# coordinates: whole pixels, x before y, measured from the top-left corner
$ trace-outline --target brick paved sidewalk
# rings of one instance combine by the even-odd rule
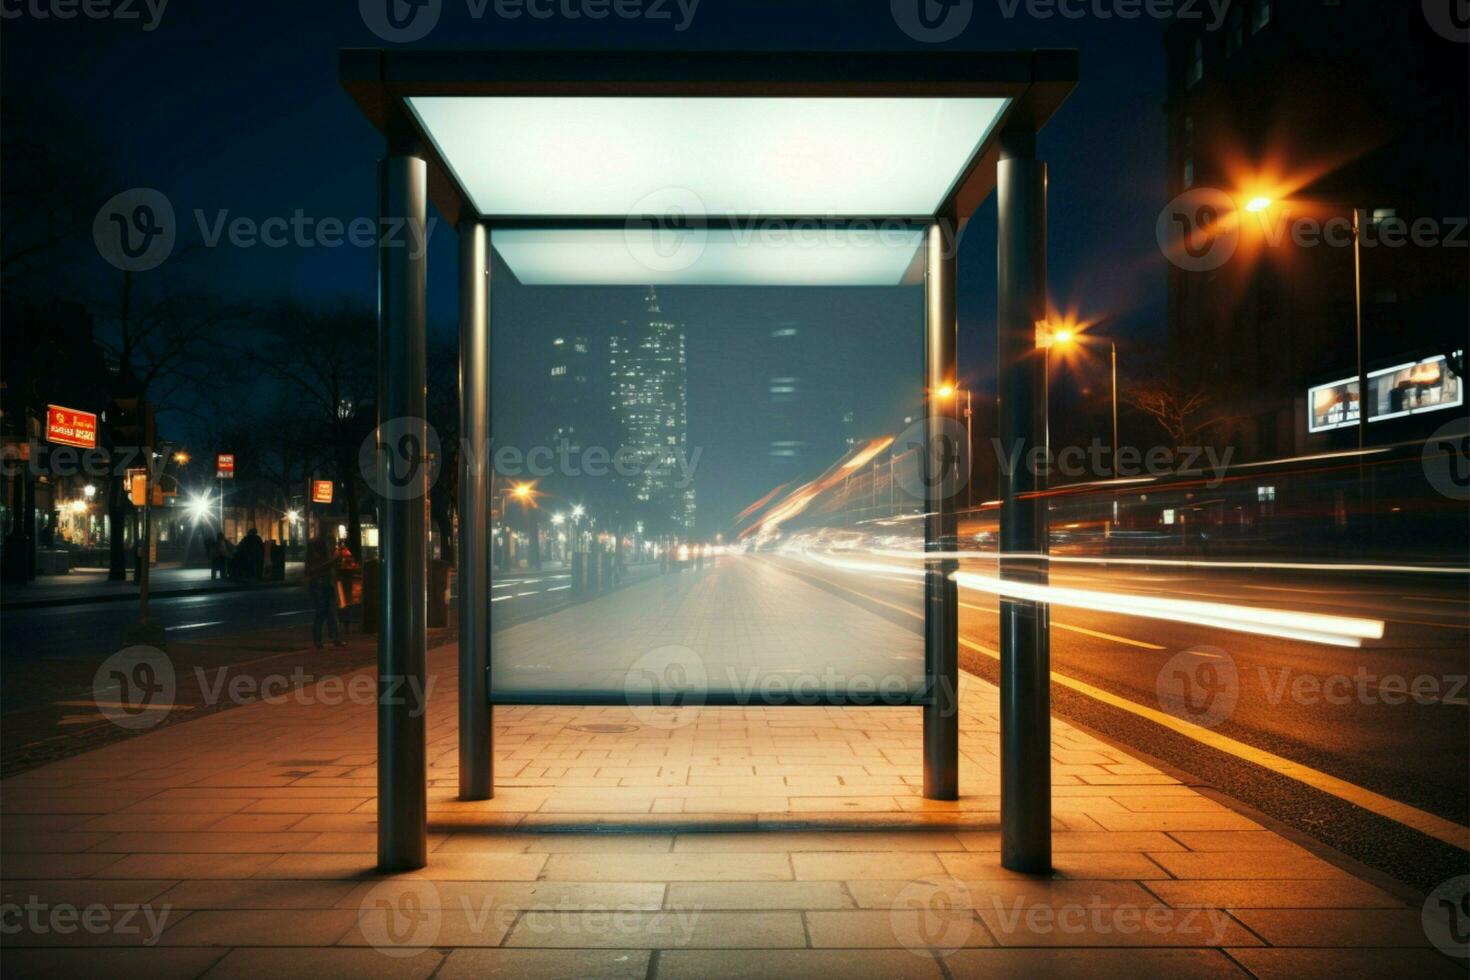
[[[922,800],[918,709],[716,708],[658,714],[626,709],[499,708],[496,718],[498,798],[481,804],[457,802],[453,647],[440,647],[430,657],[430,866],[418,874],[383,878],[374,872],[375,727],[370,670],[278,703],[258,703],[153,732],[0,782],[3,912],[0,966],[6,976],[300,976],[717,977],[1218,976],[1463,976],[1465,967],[1427,945],[1418,898],[1359,878],[1195,790],[1062,722],[1054,722],[1056,875],[1034,879],[999,867],[996,689],[968,676],[962,686],[962,794],[957,804]]]

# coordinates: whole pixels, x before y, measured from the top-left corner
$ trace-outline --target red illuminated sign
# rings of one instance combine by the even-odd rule
[[[319,504],[329,504],[333,503],[334,485],[333,481],[315,480],[312,486],[312,502]]]
[[[235,458],[234,454],[218,454],[216,463],[217,479],[233,479],[235,475]]]
[[[47,441],[58,444],[89,449],[97,448],[97,415],[59,406],[48,405],[46,436]]]

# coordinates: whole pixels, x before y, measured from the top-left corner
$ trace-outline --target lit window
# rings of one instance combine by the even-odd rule
[[[1176,521],[1176,511],[1173,509],[1166,509],[1162,511],[1162,523],[1165,525],[1174,525]]]
[[[1228,16],[1226,49],[1228,55],[1240,50],[1244,43],[1245,32],[1244,25],[1244,15],[1238,6],[1233,8]]]
[[[1377,208],[1372,211],[1371,223],[1376,227],[1389,220],[1397,218],[1397,213],[1396,209],[1390,208]]]
[[[1195,173],[1194,162],[1192,158],[1186,158],[1183,170],[1183,187],[1190,188],[1194,185],[1195,179]]]
[[[556,377],[563,376],[567,373],[567,369],[565,365],[553,366],[551,370],[551,376]]]
[[[1257,486],[1257,493],[1258,502],[1271,502],[1276,500],[1276,486]]]
[[[1186,78],[1187,86],[1192,87],[1202,80],[1204,72],[1204,57],[1202,40],[1197,38],[1191,42]]]
[[[1272,5],[1270,0],[1256,0],[1253,10],[1254,16],[1252,22],[1252,33],[1256,33],[1270,24],[1272,13]]]

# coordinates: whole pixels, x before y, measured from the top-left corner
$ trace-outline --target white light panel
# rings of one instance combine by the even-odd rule
[[[983,98],[419,97],[406,100],[481,215],[492,217],[614,217],[676,213],[716,215],[924,216],[934,214],[1003,111],[1008,100]]]
[[[805,235],[800,227],[779,226],[756,229],[664,230],[638,221],[621,228],[579,229],[504,228],[491,230],[492,245],[523,285],[899,286],[916,263],[924,232],[918,229],[860,225],[850,229],[810,228]]]

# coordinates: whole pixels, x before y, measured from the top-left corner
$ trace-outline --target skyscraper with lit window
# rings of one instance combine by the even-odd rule
[[[678,487],[682,471],[679,462],[688,458],[687,433],[687,372],[685,327],[662,312],[655,288],[648,287],[642,315],[620,321],[609,340],[609,369],[612,410],[620,428],[623,448],[638,460],[638,474],[628,478],[630,494],[639,513],[668,533],[686,534],[694,529],[695,495],[693,487]]]
[[[594,384],[594,359],[590,342],[585,335],[553,337],[547,381],[547,412],[551,423],[550,433],[553,449],[564,441],[573,445],[584,444],[595,437],[586,421],[596,409]]]

